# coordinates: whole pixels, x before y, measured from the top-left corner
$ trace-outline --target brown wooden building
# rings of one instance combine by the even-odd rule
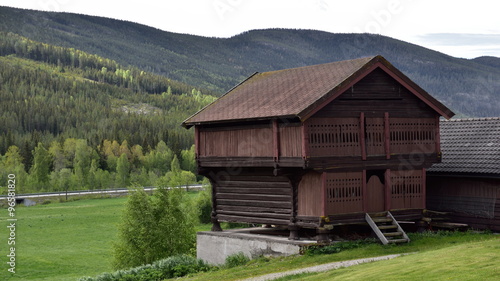
[[[297,238],[297,230],[301,228],[323,229],[324,225],[363,221],[366,213],[395,210],[395,216],[407,219],[420,219],[426,203],[426,168],[440,161],[439,117],[449,118],[455,114],[431,96],[381,56],[254,74],[232,89],[219,99],[184,121],[183,125],[188,128],[194,126],[196,151],[199,173],[209,178],[213,187],[213,230],[220,230],[219,221],[262,224],[285,225],[291,230],[291,238]]]
[[[443,155],[442,162],[434,165],[429,169],[428,184],[428,194],[427,203],[429,208],[433,210],[451,212],[450,219],[459,223],[465,223],[472,227],[482,229],[489,229],[495,231],[500,231],[500,118],[494,118],[458,119],[446,121],[441,121],[441,135]]]

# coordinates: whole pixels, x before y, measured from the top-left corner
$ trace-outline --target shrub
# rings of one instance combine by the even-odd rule
[[[198,210],[198,216],[200,223],[206,224],[211,222],[212,203],[211,200],[211,188],[209,185],[205,185],[205,189],[200,192],[199,193],[195,200],[195,206],[197,206]]]
[[[211,269],[212,267],[204,262],[193,257],[185,255],[178,255],[157,261],[151,264],[141,266],[125,270],[119,270],[112,273],[104,273],[95,277],[85,277],[78,279],[81,281],[147,281],[164,280],[164,279],[180,277],[194,273],[207,271]]]
[[[251,259],[242,252],[240,252],[226,257],[225,263],[225,267],[230,268],[231,268],[238,266],[243,265],[249,262],[250,260]]]
[[[122,223],[119,227],[119,235],[118,240],[114,245],[114,269],[119,269],[128,268],[144,264],[149,264],[156,260],[176,255],[189,253],[191,248],[194,244],[196,239],[193,219],[188,210],[189,206],[183,205],[185,191],[178,189],[160,189],[155,192],[153,196],[149,196],[142,189],[138,189],[130,193],[126,206],[123,217]]]

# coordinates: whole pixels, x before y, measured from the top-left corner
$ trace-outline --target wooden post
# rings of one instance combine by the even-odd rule
[[[278,120],[276,119],[274,119],[272,125],[273,123],[273,148],[274,160],[275,162],[279,162],[280,149],[279,144],[279,131]]]
[[[362,193],[363,203],[362,201],[363,207],[363,212],[368,212],[368,200],[367,193],[368,195],[367,188],[367,177],[365,168],[362,173]]]
[[[389,112],[385,112],[384,115],[384,130],[385,142],[384,140],[385,147],[386,159],[390,159],[390,129],[389,116]]]
[[[422,202],[422,209],[425,209],[426,207],[426,169],[424,168],[422,168],[421,186]]]
[[[360,132],[359,131],[360,137],[360,144],[361,150],[362,160],[366,160],[367,155],[366,154],[366,145],[365,126],[365,119],[364,112],[361,112],[360,115],[360,124],[359,128]]]
[[[222,229],[219,222],[218,223],[217,213],[216,208],[217,210],[217,201],[216,197],[217,191],[217,185],[216,181],[210,178],[208,178],[211,184],[212,188],[212,207],[211,218],[212,226],[211,231],[215,231],[218,232],[222,231]]]
[[[321,202],[322,206],[321,207],[322,213],[321,211],[322,216],[326,216],[327,215],[327,211],[326,213],[328,203],[327,200],[328,200],[327,195],[326,180],[327,176],[326,172],[323,172],[322,175],[322,194],[321,198],[322,198]]]
[[[390,210],[391,206],[391,195],[392,191],[391,176],[391,170],[389,169],[387,169],[385,173],[385,203],[385,210]]]
[[[309,138],[307,126],[307,121],[303,123],[302,124],[302,155],[303,159],[307,159],[305,158],[309,157],[309,148],[308,150],[309,144]]]
[[[299,234],[298,232],[299,228],[296,223],[297,221],[296,216],[297,218],[298,200],[297,201],[298,193],[298,188],[302,175],[292,175],[288,177],[291,185],[292,191],[291,202],[292,207],[290,221],[288,227],[290,234],[288,239],[291,240],[299,240]]]

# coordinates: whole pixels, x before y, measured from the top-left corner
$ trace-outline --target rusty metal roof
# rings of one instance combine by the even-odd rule
[[[500,118],[495,117],[491,118],[477,118],[444,120],[440,122],[441,148],[443,154],[441,163],[434,164],[428,171],[431,172],[442,173],[493,174],[500,175]]]
[[[434,108],[442,115],[448,118],[454,116],[452,112],[419,87],[381,56],[370,57],[283,70],[260,73],[256,73],[229,91],[219,99],[204,108],[183,122],[183,126],[187,127],[207,123],[221,123],[235,121],[266,120],[264,119],[295,117],[304,120],[321,107],[335,98],[348,88],[379,66],[385,66],[386,70],[397,76],[414,90],[414,93],[421,93],[420,97]]]

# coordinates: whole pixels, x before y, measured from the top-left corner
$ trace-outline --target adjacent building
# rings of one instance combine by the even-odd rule
[[[428,208],[433,210],[450,212],[450,219],[459,223],[465,223],[474,228],[485,229],[500,231],[500,118],[490,118],[458,119],[441,121],[441,144],[443,153],[442,162],[434,165],[428,171],[428,185],[427,200]]]

